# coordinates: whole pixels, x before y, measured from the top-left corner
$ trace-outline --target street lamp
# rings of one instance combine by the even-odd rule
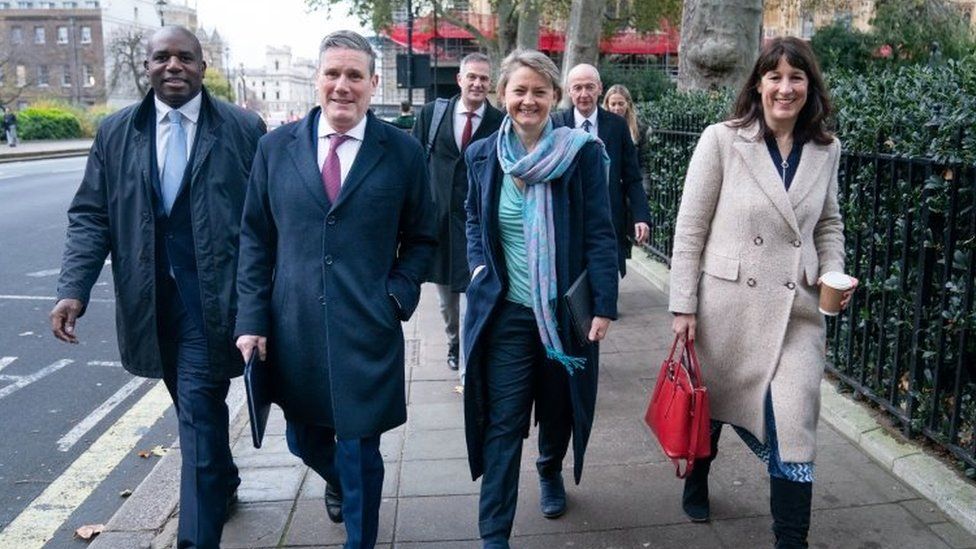
[[[164,9],[167,4],[167,0],[156,0],[155,5],[160,19],[160,23],[161,27],[165,26],[164,13]]]

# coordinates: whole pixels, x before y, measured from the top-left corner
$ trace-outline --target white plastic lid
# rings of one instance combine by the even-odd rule
[[[854,284],[852,277],[840,272],[832,271],[824,274],[821,278],[821,282],[826,285],[837,290],[844,291],[849,290]]]

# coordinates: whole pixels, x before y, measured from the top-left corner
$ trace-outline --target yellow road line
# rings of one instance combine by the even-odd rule
[[[171,400],[163,382],[158,382],[107,431],[95,441],[89,449],[75,460],[61,476],[56,479],[22,512],[0,533],[0,548],[34,549],[41,548],[70,516],[133,449],[146,432],[164,413],[171,404]]]

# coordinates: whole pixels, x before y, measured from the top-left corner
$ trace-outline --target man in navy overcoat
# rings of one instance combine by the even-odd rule
[[[348,549],[375,546],[384,470],[379,445],[381,433],[405,423],[404,346],[401,322],[408,320],[418,304],[421,284],[428,272],[436,244],[432,205],[423,150],[410,135],[376,118],[367,108],[378,81],[373,50],[365,39],[351,31],[336,31],[322,40],[317,80],[319,103],[303,120],[275,129],[260,142],[249,184],[242,222],[238,289],[240,301],[236,330],[238,346],[246,357],[256,349],[274,371],[276,399],[286,415],[289,449],[326,480],[326,509],[331,521],[345,521]]]

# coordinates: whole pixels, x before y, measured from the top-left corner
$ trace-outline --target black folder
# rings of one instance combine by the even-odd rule
[[[582,345],[588,345],[592,343],[588,338],[593,319],[590,286],[587,271],[584,270],[563,296],[568,309],[573,332]]]
[[[272,384],[270,363],[259,360],[259,351],[255,348],[245,366],[244,378],[248,410],[253,443],[255,448],[260,448],[266,427],[272,402]]]

